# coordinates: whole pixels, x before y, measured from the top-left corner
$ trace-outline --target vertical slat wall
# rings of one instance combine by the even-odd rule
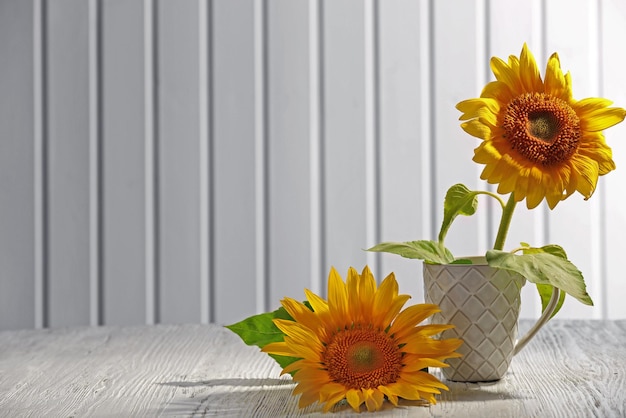
[[[156,320],[160,322],[188,322],[201,320],[202,301],[207,295],[201,292],[203,278],[200,267],[203,258],[209,256],[201,245],[201,235],[208,232],[201,227],[201,200],[204,193],[201,164],[208,164],[207,156],[203,155],[203,143],[209,140],[201,135],[202,127],[208,117],[207,113],[200,114],[202,96],[208,94],[201,79],[208,74],[200,74],[201,60],[207,58],[200,49],[202,31],[200,24],[207,24],[200,11],[199,2],[195,0],[174,1],[159,1],[155,3],[156,47],[155,63],[157,107],[155,129],[156,143],[157,221],[158,234],[157,257],[158,292]]]
[[[32,328],[37,322],[35,308],[37,304],[41,281],[36,281],[36,267],[35,258],[37,242],[35,238],[37,209],[36,186],[36,156],[38,144],[35,139],[36,129],[33,118],[36,106],[33,80],[35,76],[35,36],[34,7],[30,2],[0,2],[0,328]]]
[[[367,262],[380,279],[393,270],[414,303],[423,300],[420,262],[362,250],[382,240],[434,239],[441,221],[441,202],[448,186],[461,181],[472,188],[486,188],[471,157],[478,140],[460,130],[456,102],[479,95],[482,86],[492,78],[488,58],[518,54],[526,41],[544,72],[546,57],[558,50],[563,68],[572,72],[575,97],[605,96],[626,107],[625,60],[622,53],[626,8],[619,0],[533,0],[529,2],[480,0],[308,0],[154,1],[146,0],[0,0],[0,329],[81,325],[203,322],[230,323],[277,306],[283,295],[302,299],[304,287],[324,294],[326,275],[332,265],[344,276],[349,265],[361,270]],[[552,212],[543,204],[531,212],[519,204],[507,244],[510,249],[522,240],[537,245],[559,242],[585,274],[596,307],[590,308],[568,300],[559,317],[626,318],[626,286],[620,272],[626,224],[621,197],[626,176],[625,126],[606,132],[618,169],[600,180],[596,194],[588,203],[574,195]],[[446,244],[460,256],[484,252],[493,241],[500,209],[482,197],[476,217],[457,219]],[[532,285],[524,288],[523,317],[536,317],[540,306]]]
[[[245,315],[251,315],[265,308],[263,301],[265,289],[265,205],[266,181],[264,153],[266,149],[264,130],[263,99],[264,90],[263,63],[264,33],[258,23],[262,9],[251,0],[237,0],[224,2],[212,2],[212,68],[212,128],[211,133],[212,151],[211,160],[213,179],[212,219],[213,231],[213,267],[211,271],[213,280],[214,320],[221,323],[230,321],[241,312]]]
[[[53,327],[65,325],[85,325],[93,322],[93,303],[92,292],[94,287],[93,264],[97,262],[92,251],[95,242],[92,234],[97,233],[92,224],[91,212],[98,209],[90,197],[94,190],[92,153],[96,144],[92,124],[97,123],[94,119],[92,95],[97,93],[92,88],[95,69],[90,66],[90,53],[94,53],[90,29],[96,22],[91,19],[91,8],[95,3],[78,0],[60,0],[46,3],[45,20],[46,33],[44,46],[46,53],[45,85],[47,90],[45,103],[46,119],[46,169],[44,173],[47,191],[47,214],[45,227],[47,231],[47,292],[48,317],[44,322]],[[20,240],[16,235],[8,239]]]
[[[378,82],[378,143],[380,176],[379,180],[380,236],[386,240],[411,241],[422,237],[430,239],[432,232],[431,195],[432,167],[430,150],[432,146],[430,80],[431,58],[429,21],[431,16],[429,3],[409,0],[390,0],[378,2],[378,60],[377,64]],[[380,270],[384,276],[393,270],[403,292],[411,294],[413,301],[423,301],[423,287],[419,279],[421,275],[421,265],[415,261],[388,254],[381,254]]]
[[[146,46],[145,40],[144,7],[142,0],[113,0],[101,3],[101,13],[102,40],[101,45],[101,131],[102,221],[102,310],[104,323],[141,323],[147,319],[146,286],[146,252],[148,248],[145,237],[146,188],[151,186],[146,177],[145,115],[149,107],[145,104],[144,66]]]
[[[602,261],[599,280],[603,304],[598,307],[604,317],[614,318],[626,316],[623,299],[626,294],[626,281],[621,271],[624,260],[624,250],[626,246],[626,212],[623,208],[624,202],[623,194],[626,177],[621,168],[626,166],[626,142],[622,139],[626,137],[626,126],[618,125],[607,140],[613,150],[615,161],[619,171],[606,176],[604,183],[600,187],[603,198],[600,209],[599,229],[601,238],[601,254],[605,257]],[[626,4],[619,0],[602,1],[599,14],[599,27],[611,30],[602,30],[600,40],[600,79],[599,94],[607,96],[619,104],[626,103],[626,80],[623,76],[624,58],[619,52],[621,43],[626,36]]]
[[[319,181],[320,148],[321,134],[314,112],[319,111],[318,62],[314,59],[319,41],[317,22],[310,17],[312,11],[315,17],[319,11],[311,9],[311,4],[302,1],[277,0],[264,3],[265,8],[259,11],[265,19],[256,20],[261,26],[258,31],[263,40],[264,53],[259,58],[263,77],[260,81],[265,81],[265,89],[256,89],[263,98],[259,102],[263,123],[257,161],[265,166],[264,173],[265,199],[256,205],[262,204],[264,218],[267,223],[263,231],[264,239],[256,241],[265,251],[265,265],[257,267],[258,273],[263,273],[265,298],[262,303],[273,310],[279,300],[287,294],[302,299],[304,287],[319,289],[319,279],[313,281],[312,269],[319,269],[319,242],[320,229],[319,215],[321,203],[319,195],[313,195],[317,190],[312,181]]]

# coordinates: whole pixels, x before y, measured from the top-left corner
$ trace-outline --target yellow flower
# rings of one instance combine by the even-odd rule
[[[299,407],[305,407],[317,401],[324,405],[324,411],[328,411],[337,403],[345,399],[354,410],[358,411],[364,402],[368,411],[380,410],[385,397],[397,407],[399,398],[436,402],[434,395],[447,387],[429,373],[420,370],[427,367],[446,367],[443,359],[461,356],[453,351],[461,345],[460,339],[435,340],[432,336],[452,327],[451,325],[417,325],[431,315],[440,311],[436,305],[422,304],[411,306],[400,312],[410,295],[398,295],[398,285],[392,272],[378,287],[367,265],[361,275],[351,267],[346,284],[333,267],[330,272],[328,282],[328,302],[309,290],[304,291],[313,310],[292,298],[285,298],[280,302],[294,320],[273,320],[277,327],[285,334],[284,341],[265,345],[263,352],[300,358],[282,370],[284,374],[294,372],[293,379],[298,383],[293,394],[300,394]]]
[[[462,101],[456,107],[463,113],[460,119],[468,121],[460,125],[467,133],[484,140],[475,150],[474,161],[486,165],[480,177],[492,184],[498,184],[498,192],[502,194],[513,192],[516,201],[526,200],[527,207],[532,210],[545,198],[551,209],[578,190],[587,200],[593,194],[599,177],[615,169],[611,150],[605,141],[602,131],[622,121],[626,114],[624,109],[610,106],[612,102],[602,98],[573,99],[570,73],[563,74],[558,56],[555,52],[548,61],[543,81],[540,75],[534,58],[525,43],[519,57],[510,56],[508,63],[496,57],[491,58],[491,67],[496,79],[485,86],[479,98]]]

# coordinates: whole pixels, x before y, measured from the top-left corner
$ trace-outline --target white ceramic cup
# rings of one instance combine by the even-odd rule
[[[488,266],[484,257],[469,257],[475,264],[454,264],[440,265],[424,263],[423,269],[425,296],[426,303],[438,304],[442,311],[432,316],[432,323],[453,324],[455,328],[442,332],[441,338],[460,338],[465,342],[458,350],[464,357],[449,359],[445,362],[451,366],[441,370],[448,380],[466,382],[491,381],[501,379],[508,370],[512,358],[536,333],[551,317],[559,299],[559,290],[555,289],[551,300],[546,309],[532,328],[520,339],[516,341],[520,308],[520,293],[526,279],[518,274]]]

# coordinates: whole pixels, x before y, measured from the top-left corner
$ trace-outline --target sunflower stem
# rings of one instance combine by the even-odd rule
[[[506,205],[503,209],[501,219],[493,249],[496,250],[503,250],[505,241],[507,236],[510,225],[515,207],[517,203],[514,198],[514,194],[512,192]]]

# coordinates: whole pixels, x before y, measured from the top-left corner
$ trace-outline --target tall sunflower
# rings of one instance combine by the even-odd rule
[[[485,86],[480,97],[459,102],[457,109],[464,113],[459,119],[468,121],[460,125],[467,133],[484,140],[475,150],[473,161],[485,165],[480,177],[492,184],[498,184],[498,193],[505,194],[512,192],[516,202],[526,199],[528,209],[534,208],[545,198],[551,210],[576,190],[587,199],[593,194],[599,177],[615,169],[611,150],[605,141],[602,131],[622,121],[626,114],[624,109],[610,106],[612,102],[602,98],[573,99],[570,73],[563,74],[558,56],[555,52],[548,60],[544,81],[540,75],[534,58],[525,43],[519,57],[509,56],[508,63],[497,57],[491,58],[491,67],[496,79]]]
[[[367,265],[361,275],[350,267],[346,284],[333,267],[330,272],[328,282],[328,302],[309,290],[304,290],[312,310],[302,303],[290,298],[280,301],[294,321],[277,319],[273,322],[285,334],[284,341],[266,345],[262,351],[273,354],[300,358],[283,369],[283,373],[292,373],[297,384],[293,394],[300,394],[299,407],[305,407],[317,401],[324,405],[324,412],[329,410],[344,398],[356,412],[364,402],[368,411],[380,410],[385,397],[397,407],[399,398],[436,402],[434,395],[447,387],[433,376],[421,370],[427,367],[448,367],[442,360],[461,356],[455,352],[462,342],[458,339],[434,340],[432,336],[452,327],[448,325],[417,325],[440,309],[435,305],[421,303],[400,311],[410,296],[398,294],[398,286],[393,272],[378,287]]]

